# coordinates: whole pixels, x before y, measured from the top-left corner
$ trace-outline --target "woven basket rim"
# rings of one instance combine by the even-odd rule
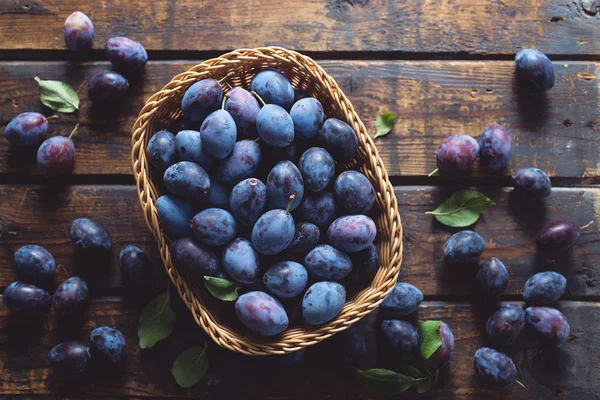
[[[402,227],[395,194],[382,161],[372,140],[351,104],[334,80],[313,60],[297,52],[278,47],[262,47],[253,49],[239,49],[201,63],[176,76],[160,90],[147,100],[132,128],[132,164],[138,195],[146,222],[158,243],[159,250],[167,272],[183,301],[190,310],[195,320],[217,344],[230,350],[250,355],[266,355],[290,353],[322,341],[347,328],[378,307],[392,289],[398,278],[402,261]],[[201,302],[203,294],[194,286],[190,285],[182,275],[172,266],[167,240],[161,230],[155,203],[160,194],[151,179],[146,150],[147,139],[155,132],[149,132],[150,121],[162,111],[161,106],[175,96],[180,95],[193,83],[200,79],[228,75],[228,67],[257,62],[279,63],[303,70],[327,89],[327,95],[336,101],[344,113],[344,120],[352,126],[360,140],[357,155],[364,164],[364,171],[376,190],[376,203],[381,209],[381,216],[387,223],[381,226],[377,225],[378,232],[388,233],[389,239],[379,244],[389,251],[389,263],[380,265],[377,274],[369,286],[361,290],[348,301],[335,319],[323,325],[311,327],[307,325],[289,329],[279,335],[271,337],[262,337],[246,332],[237,332],[219,322],[219,318]]]

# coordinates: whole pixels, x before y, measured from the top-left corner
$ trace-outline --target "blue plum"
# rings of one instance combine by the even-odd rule
[[[301,223],[295,224],[295,231],[293,240],[287,248],[286,251],[292,254],[304,256],[305,254],[316,246],[320,238],[320,230],[315,224],[303,222]]]
[[[341,205],[349,212],[355,214],[366,214],[372,209],[375,203],[375,192],[373,186],[366,176],[359,172],[350,170],[341,173],[335,181],[334,186],[334,193],[336,201]]]
[[[158,170],[163,171],[173,164],[177,161],[177,151],[176,138],[170,131],[162,130],[155,133],[148,142],[147,152],[150,163]]]
[[[244,284],[251,284],[256,281],[260,274],[259,256],[252,246],[251,242],[243,238],[237,238],[223,248],[222,263],[225,272],[234,280]]]
[[[207,195],[210,189],[210,179],[206,171],[198,165],[189,161],[181,161],[168,167],[164,174],[163,178],[165,186],[170,193],[174,195],[185,199],[196,200],[201,199]]]
[[[235,310],[240,320],[246,327],[259,334],[265,336],[272,336],[280,333],[287,329],[289,322],[288,317],[284,308],[278,300],[266,293],[258,291],[254,291],[242,295],[238,298],[235,304]]]
[[[135,73],[143,69],[148,59],[147,53],[144,47],[138,42],[126,37],[113,37],[108,39],[105,45],[105,52],[114,69],[126,73]]]
[[[335,164],[333,159],[329,153],[324,149],[319,147],[313,147],[304,152],[299,161],[298,166],[304,180],[306,187],[310,190],[317,192],[326,188],[331,181],[335,172]]]
[[[230,113],[234,120],[237,128],[238,138],[255,139],[258,135],[256,127],[256,119],[260,109],[260,105],[254,96],[249,92],[243,88],[239,87],[233,87],[226,95],[225,110]]]
[[[19,114],[8,123],[5,129],[5,136],[12,145],[20,147],[33,147],[42,143],[47,134],[48,126],[48,119],[42,114],[35,112],[24,112],[26,113]]]
[[[90,363],[91,355],[89,347],[78,341],[65,341],[52,348],[48,354],[48,360],[53,370],[60,374],[67,375],[75,375],[80,374],[86,371]]]
[[[167,233],[175,238],[185,236],[191,233],[190,222],[194,214],[194,208],[188,201],[169,195],[163,195],[157,199],[156,206],[159,219],[164,229]]]
[[[475,161],[479,153],[480,149],[478,142],[469,135],[460,134],[450,136],[443,141],[439,146],[436,153],[436,160],[438,169],[442,172],[447,173],[459,173],[468,170]]]
[[[229,200],[231,188],[214,177],[210,176],[210,188],[208,193],[201,201],[202,204],[207,206],[216,208],[229,209]]]
[[[556,272],[547,271],[535,274],[526,281],[523,294],[523,298],[528,304],[540,306],[549,305],[559,300],[565,294],[567,282],[565,277],[561,274]]]
[[[235,122],[229,113],[221,109],[215,111],[208,115],[201,125],[200,130],[203,148],[208,154],[220,160],[226,157],[233,151],[237,138],[237,131]]]
[[[503,306],[489,317],[486,324],[486,335],[489,343],[494,347],[502,348],[513,344],[517,339],[525,327],[525,313],[521,305],[509,304]]]
[[[518,82],[525,87],[534,90],[549,90],[554,86],[555,80],[555,73],[553,64],[548,57],[541,52],[535,49],[523,49],[516,54],[515,61],[515,69]]]
[[[499,387],[506,387],[512,385],[517,379],[517,370],[515,365],[511,358],[503,353],[497,351],[490,348],[484,347],[477,349],[474,355],[474,368],[477,375],[488,384]]]
[[[147,254],[136,246],[128,245],[123,248],[119,255],[119,263],[121,276],[123,283],[128,290],[134,291],[142,291],[151,289],[153,287],[154,283],[152,264]]]
[[[492,124],[484,131],[479,142],[480,151],[479,152],[481,164],[489,171],[497,171],[506,167],[512,154],[514,143],[512,138],[507,129],[497,124]]]
[[[263,277],[263,281],[268,290],[276,296],[283,298],[290,298],[295,297],[302,293],[306,287],[308,280],[308,274],[303,265],[293,261],[283,261],[274,265],[267,270]]]
[[[477,261],[485,249],[485,241],[481,236],[474,232],[469,230],[465,230],[456,233],[451,236],[445,244],[444,249],[444,257],[447,264],[451,265],[472,263]]]
[[[212,246],[219,246],[227,243],[234,239],[238,232],[237,224],[233,216],[228,211],[217,208],[207,208],[194,216],[191,221],[190,225],[194,237],[199,241],[204,244]]]
[[[173,265],[182,273],[198,283],[203,281],[203,276],[214,276],[218,272],[219,266],[218,258],[213,249],[208,246],[198,243],[191,238],[187,237],[176,240],[170,245],[170,254]]]
[[[487,297],[494,298],[500,297],[505,291],[507,287],[509,279],[509,274],[504,264],[496,258],[492,257],[484,262],[476,274],[476,279],[479,291]]]
[[[56,268],[56,263],[54,258],[51,253],[41,246],[35,245],[28,245],[20,247],[14,254],[15,266],[18,275],[27,281],[40,282],[50,279],[54,275]]]
[[[44,176],[52,178],[64,177],[72,173],[75,161],[75,148],[71,139],[64,136],[55,136],[45,140],[38,149],[37,154],[37,165]]]
[[[117,365],[123,361],[126,355],[126,340],[123,334],[118,330],[114,328],[106,326],[102,326],[91,331],[89,335],[89,346],[90,352],[95,362],[100,361],[110,365]]]
[[[333,157],[337,161],[341,163],[346,163],[353,159],[358,148],[358,138],[355,131],[347,123],[335,118],[329,118],[324,123],[318,136],[318,141]]]
[[[26,314],[39,314],[49,309],[51,301],[51,296],[44,290],[34,285],[18,281],[17,281],[10,284],[4,291],[2,295],[2,302],[10,311]]]
[[[227,184],[235,184],[254,175],[259,166],[262,159],[261,149],[259,144],[252,140],[243,140],[235,143],[231,152],[228,156],[223,159],[218,161],[217,168],[217,175],[220,180]]]
[[[313,325],[323,324],[332,320],[339,314],[343,307],[346,300],[346,293],[344,287],[337,282],[316,282],[308,288],[303,298],[302,305],[302,314],[304,319],[308,324]]]
[[[95,104],[103,104],[110,103],[111,105],[125,97],[129,88],[129,83],[125,77],[115,71],[104,70],[97,73],[91,78],[88,84],[87,93],[88,98]]]
[[[289,210],[276,209],[265,212],[257,221],[253,228],[251,238],[253,246],[260,254],[273,255],[281,252],[289,246],[293,239],[295,231],[295,226],[293,217],[289,214]]]
[[[355,252],[363,250],[370,246],[373,242],[377,233],[377,229],[373,220],[369,217],[365,215],[348,215],[336,219],[330,226],[327,231],[327,236],[330,243],[341,250],[348,252]]]
[[[370,244],[366,249],[356,252],[351,253],[350,256],[353,266],[352,272],[348,278],[349,282],[365,284],[371,282],[375,276],[379,268],[380,264],[379,252],[374,244]]]
[[[267,204],[267,194],[266,187],[263,182],[255,178],[248,178],[235,185],[230,194],[229,201],[229,205],[232,213],[238,222],[246,226],[252,226],[266,210]]]
[[[419,349],[419,336],[417,330],[409,323],[405,321],[393,320],[384,320],[381,324],[381,330],[386,341],[390,347],[395,359],[402,361],[409,361],[414,359],[418,353]]]
[[[80,218],[74,221],[73,221],[70,232],[70,237],[73,244],[77,249],[85,251],[93,251],[97,250],[104,251],[109,251],[112,247],[112,242],[111,237],[107,230],[102,225],[97,222],[87,218]]]
[[[548,307],[530,307],[525,310],[525,319],[526,325],[533,329],[539,336],[543,344],[549,347],[559,347],[566,343],[570,333],[570,327],[563,313],[556,309]]]
[[[531,168],[524,168],[517,171],[512,177],[513,184],[516,192],[523,193],[535,198],[542,198],[549,197],[551,193],[551,182],[547,174],[543,171],[539,169],[530,167]]]
[[[209,114],[219,109],[223,100],[223,91],[219,82],[214,79],[204,79],[195,83],[188,88],[185,93],[182,100],[182,111],[185,118],[192,121],[199,122],[204,121]]]
[[[294,139],[294,125],[291,117],[286,110],[279,106],[274,104],[267,104],[261,108],[257,115],[256,122],[256,126],[259,137],[269,145],[280,148],[290,145]]]
[[[201,141],[201,135],[199,131],[193,130],[181,130],[175,137],[175,146],[178,158],[183,161],[190,161],[196,163],[206,170],[209,170],[215,166],[216,160],[203,149]],[[173,162],[169,163],[167,167],[175,162],[174,158]]]
[[[55,313],[62,318],[75,318],[80,317],[87,308],[90,302],[88,286],[86,282],[79,277],[75,276],[63,281],[53,295],[52,302]]]
[[[401,282],[396,284],[392,290],[380,305],[380,309],[383,315],[387,318],[403,318],[415,312],[424,299],[422,292],[413,285],[405,282]]]
[[[350,257],[345,253],[332,246],[326,244],[322,244],[311,250],[304,258],[304,265],[312,277],[319,280],[339,280],[344,278],[349,275],[353,267]]]
[[[440,323],[439,332],[442,342],[441,346],[433,353],[427,361],[428,368],[439,369],[444,368],[450,361],[452,357],[455,345],[454,336],[448,325],[442,321]]]
[[[297,363],[301,362],[304,357],[305,353],[305,349],[303,347],[303,349],[295,351],[291,353],[280,355],[273,356],[280,365],[284,365],[284,366],[297,364]]]
[[[301,174],[297,167],[290,161],[287,160],[278,162],[268,174],[266,185],[267,189],[267,195],[270,205],[274,208],[278,208],[285,209],[289,202],[290,196],[294,195],[290,210],[296,209],[301,203],[304,193],[304,182]]]
[[[301,216],[305,221],[316,224],[320,228],[327,228],[334,220],[338,214],[338,208],[332,193],[327,191],[323,191],[321,192],[308,192],[303,196],[303,200],[298,209]]]
[[[578,225],[571,221],[565,220],[554,221],[546,225],[540,230],[536,236],[536,245],[542,250],[552,252],[556,252],[565,251],[573,247],[578,241],[580,237],[580,229]]]
[[[265,103],[277,105],[287,110],[289,110],[293,103],[294,99],[294,90],[289,80],[279,71],[272,69],[266,69],[257,73],[252,79],[250,85],[250,90],[256,92],[265,102]]]
[[[324,122],[324,111],[322,105],[317,99],[310,97],[296,101],[290,111],[290,115],[293,121],[296,138],[306,140],[313,138],[317,134]]]
[[[74,51],[78,51],[85,50],[91,47],[93,36],[94,38],[94,27],[90,18],[85,14],[79,11],[75,11],[65,20],[63,32],[65,42],[69,50]]]

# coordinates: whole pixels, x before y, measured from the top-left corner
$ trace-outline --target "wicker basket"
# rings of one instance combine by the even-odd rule
[[[399,275],[402,258],[402,228],[395,194],[377,150],[352,105],[331,77],[311,59],[296,52],[276,47],[237,50],[204,62],[175,77],[163,88],[148,99],[132,129],[132,162],[139,198],[147,224],[157,240],[161,256],[171,280],[198,323],[216,343],[230,350],[250,355],[265,355],[290,353],[324,340],[345,329],[375,309],[393,287]],[[160,195],[160,177],[154,177],[147,158],[146,147],[149,139],[156,131],[167,128],[182,115],[180,108],[181,100],[187,88],[199,79],[210,78],[220,79],[232,72],[229,82],[233,85],[248,88],[251,79],[256,72],[267,67],[273,67],[283,72],[291,81],[294,87],[304,89],[322,103],[327,117],[336,117],[349,123],[358,134],[359,146],[356,158],[347,167],[359,170],[369,178],[376,190],[376,203],[374,217],[378,232],[377,246],[380,253],[381,266],[371,284],[348,299],[339,315],[327,324],[317,327],[305,325],[290,328],[281,334],[273,337],[262,337],[237,328],[231,314],[223,311],[210,297],[203,286],[188,282],[172,265],[167,241],[161,229],[155,205],[156,200]]]

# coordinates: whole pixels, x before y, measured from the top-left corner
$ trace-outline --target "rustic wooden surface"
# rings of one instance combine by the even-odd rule
[[[418,314],[418,319],[442,319],[450,325],[457,340],[453,361],[429,394],[405,398],[446,399],[600,399],[600,225],[600,41],[600,2],[596,0],[415,1],[351,0],[156,1],[152,2],[104,0],[98,2],[6,0],[0,4],[0,134],[12,117],[27,110],[53,114],[41,105],[34,77],[63,80],[77,88],[99,70],[109,68],[101,49],[109,36],[124,35],[141,41],[151,54],[143,76],[120,105],[108,110],[92,107],[82,88],[80,112],[61,116],[50,127],[51,134],[65,134],[78,122],[76,169],[63,186],[48,186],[35,168],[34,152],[16,150],[0,139],[0,292],[15,279],[11,254],[22,245],[36,242],[50,249],[58,263],[55,285],[74,273],[87,277],[95,300],[81,322],[59,325],[52,312],[41,320],[24,320],[10,313],[0,302],[0,398],[27,396],[78,398],[82,396],[223,399],[387,399],[360,389],[337,353],[335,339],[309,349],[301,365],[275,369],[269,360],[238,356],[210,345],[211,370],[204,382],[189,390],[179,389],[170,374],[171,363],[182,349],[205,342],[206,338],[176,297],[173,303],[179,317],[173,337],[158,343],[154,349],[140,351],[137,345],[137,322],[143,300],[128,298],[121,284],[116,259],[121,247],[133,243],[150,253],[157,275],[157,290],[164,290],[166,278],[151,235],[140,211],[130,167],[130,129],[145,100],[174,76],[205,59],[237,47],[277,45],[309,53],[336,79],[370,129],[377,115],[388,110],[399,116],[392,134],[375,141],[395,188],[404,227],[404,261],[400,279],[417,285],[427,297]],[[445,240],[454,232],[425,214],[458,189],[473,186],[497,202],[473,228],[487,240],[486,256],[502,258],[512,275],[504,301],[519,301],[526,278],[541,270],[557,270],[568,278],[568,291],[560,305],[571,325],[572,335],[563,349],[552,351],[540,349],[528,334],[510,350],[527,390],[514,385],[506,390],[491,389],[475,379],[471,355],[485,343],[483,325],[497,305],[486,305],[473,293],[473,271],[447,268],[440,257]],[[501,123],[511,130],[517,146],[508,168],[495,175],[484,174],[476,164],[470,175],[425,177],[435,166],[434,151],[441,140],[452,133],[467,133],[477,138],[490,123]],[[94,371],[78,381],[66,381],[51,374],[45,357],[50,348],[64,339],[84,339],[94,326],[113,325],[122,330],[129,341],[126,369],[112,372]],[[556,86],[544,96],[535,96],[515,90],[511,60],[518,49],[534,46],[552,56],[556,71]],[[83,260],[75,255],[67,233],[73,219],[85,216],[99,220],[111,232],[114,242],[113,254],[105,259]],[[560,218],[572,219],[581,226],[593,221],[571,253],[553,259],[537,252],[532,238],[544,223]],[[509,174],[526,165],[546,169],[553,181],[552,197],[539,202],[523,202],[511,193]],[[77,9],[89,14],[96,28],[93,50],[76,54],[67,52],[61,35],[64,18]],[[360,364],[361,369],[386,364],[390,358],[376,345],[378,317],[375,312],[362,322],[368,333],[369,354]]]

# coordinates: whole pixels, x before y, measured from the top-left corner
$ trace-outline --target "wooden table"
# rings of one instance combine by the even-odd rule
[[[56,283],[75,273],[92,274],[93,302],[82,323],[58,324],[52,314],[40,322],[19,319],[0,304],[0,398],[19,396],[191,397],[205,399],[354,399],[386,398],[361,390],[327,343],[311,348],[302,364],[277,370],[210,346],[211,372],[204,382],[189,390],[179,389],[170,374],[171,363],[181,350],[206,339],[180,303],[175,335],[150,350],[139,351],[136,335],[140,304],[125,297],[116,260],[122,246],[133,243],[151,254],[158,272],[163,268],[139,207],[130,164],[130,129],[145,100],[178,73],[195,64],[234,48],[277,45],[303,52],[315,58],[338,82],[370,129],[377,115],[388,110],[399,117],[392,134],[375,142],[394,183],[404,227],[404,261],[400,278],[418,286],[426,296],[418,319],[444,319],[456,334],[456,351],[451,365],[425,399],[599,399],[600,395],[600,250],[598,215],[600,211],[600,13],[598,0],[410,1],[373,0],[131,1],[21,0],[5,0],[0,3],[0,117],[3,127],[13,116],[26,111],[50,112],[41,105],[34,76],[65,81],[76,88],[99,70],[109,67],[101,50],[107,37],[126,35],[143,43],[151,56],[143,77],[116,111],[99,111],[84,97],[78,114],[62,114],[50,127],[51,134],[67,134],[78,121],[76,168],[64,186],[48,187],[36,169],[33,153],[14,149],[2,138],[0,147],[0,291],[15,279],[11,254],[23,244],[36,243],[50,249],[59,264]],[[511,275],[504,301],[520,301],[524,283],[535,271],[558,270],[568,278],[568,291],[560,305],[571,325],[570,341],[558,351],[540,351],[526,338],[511,350],[526,390],[515,385],[502,390],[486,387],[474,377],[472,353],[485,342],[483,325],[495,306],[486,306],[473,295],[473,272],[445,267],[441,247],[454,230],[443,227],[423,212],[433,209],[457,189],[474,186],[497,202],[473,228],[488,241],[484,257],[495,256],[505,261]],[[95,374],[70,382],[51,377],[46,358],[47,350],[65,338],[85,339],[91,328],[111,324],[122,330],[129,341],[126,371],[122,374]],[[466,133],[478,138],[490,123],[500,123],[511,130],[517,145],[508,169],[492,176],[481,172],[476,165],[470,177],[426,176],[435,166],[435,147],[449,134]],[[513,85],[513,56],[523,47],[536,47],[550,56],[556,68],[556,85],[546,96],[536,99],[516,94]],[[67,232],[73,219],[86,216],[102,222],[114,239],[113,255],[107,266],[78,265]],[[533,238],[540,226],[558,218],[571,219],[580,225],[596,220],[569,255],[552,260],[537,255]],[[511,194],[509,174],[526,165],[545,169],[553,180],[552,196],[539,205],[519,202]],[[93,51],[75,54],[67,51],[62,38],[62,22],[75,9],[90,15],[96,28]],[[378,357],[374,314],[364,321],[369,331],[369,356],[361,363],[364,368],[374,367]]]

